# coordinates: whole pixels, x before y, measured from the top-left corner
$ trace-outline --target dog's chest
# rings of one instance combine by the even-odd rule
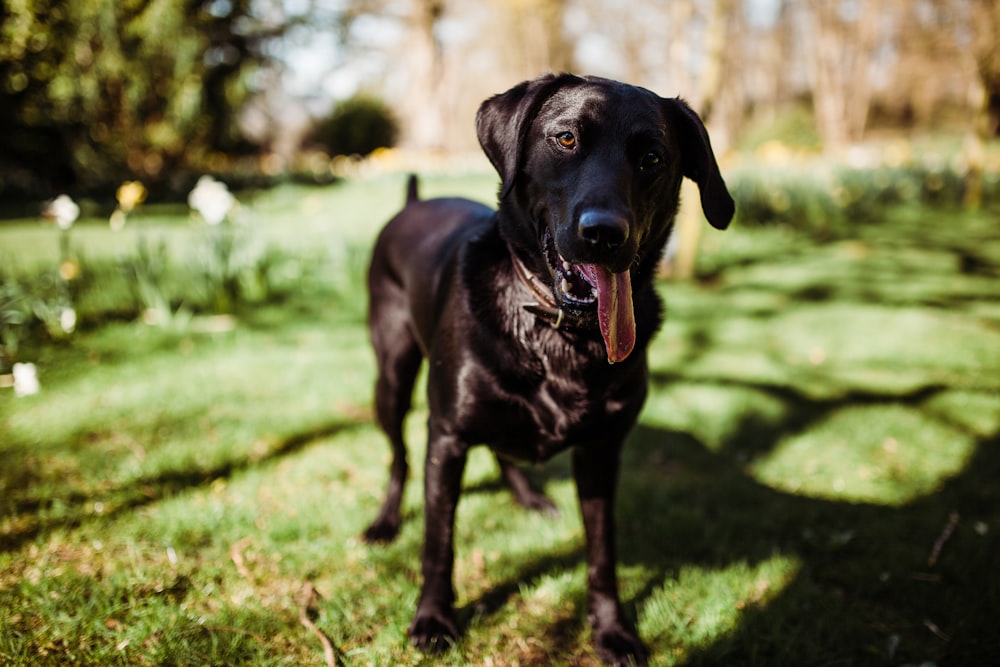
[[[478,341],[474,348],[475,368],[459,376],[457,395],[463,396],[456,421],[466,441],[486,444],[507,458],[532,463],[545,461],[572,446],[603,441],[619,436],[630,427],[629,415],[634,416],[634,403],[641,403],[641,355],[622,364],[609,365],[600,336],[556,329],[523,310],[516,299],[507,299],[516,306],[510,310],[497,308],[487,312],[487,316],[504,311],[509,315],[488,328],[494,334]]]
[[[497,410],[492,441],[488,443],[500,453],[510,458],[533,463],[547,460],[569,447],[594,439],[609,421],[623,406],[619,401],[607,400],[608,381],[571,366],[561,359],[545,357],[539,359],[541,371],[528,386],[522,384],[517,391],[506,394],[501,401],[504,407]]]
[[[547,373],[544,380],[538,386],[532,401],[534,419],[543,440],[550,440],[556,443],[562,442],[590,416],[598,406],[588,399],[588,392],[585,383],[579,378],[569,378]]]

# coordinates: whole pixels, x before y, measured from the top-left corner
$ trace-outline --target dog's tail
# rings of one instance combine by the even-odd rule
[[[407,181],[406,198],[406,204],[408,205],[420,201],[418,189],[418,179],[416,174],[410,174]]]

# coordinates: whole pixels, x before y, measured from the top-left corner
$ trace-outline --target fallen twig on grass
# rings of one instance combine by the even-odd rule
[[[954,531],[959,521],[959,513],[952,511],[949,516],[948,522],[935,542],[928,559],[928,566],[932,567],[937,563],[942,549],[945,544],[950,538]]]
[[[939,628],[934,622],[929,619],[924,619],[923,623],[926,628],[934,635],[943,641],[950,641],[950,637]]]
[[[253,583],[253,578],[245,563],[243,552],[251,543],[250,537],[245,537],[234,543],[230,549],[229,555],[240,575],[247,580]]]
[[[316,612],[316,606],[320,596],[311,582],[306,582],[301,595],[299,614],[300,623],[319,639],[323,647],[325,660],[327,667],[337,667],[344,664],[332,642],[318,626],[313,622],[312,617]]]

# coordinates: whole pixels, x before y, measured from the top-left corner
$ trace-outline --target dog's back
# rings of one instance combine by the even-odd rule
[[[401,322],[407,321],[422,350],[426,354],[440,307],[441,284],[450,276],[458,259],[457,254],[464,242],[490,224],[495,212],[487,206],[463,198],[419,199],[416,176],[411,176],[408,181],[405,207],[389,221],[380,234],[374,248],[368,276],[369,296],[369,324],[376,350],[398,345],[380,332],[397,330]]]

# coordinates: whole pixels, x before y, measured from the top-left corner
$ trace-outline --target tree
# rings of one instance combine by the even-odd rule
[[[564,23],[567,0],[500,0],[494,9],[507,24],[507,37],[510,51],[507,55],[518,59],[513,68],[521,73],[519,78],[530,78],[547,71],[568,71],[572,69],[572,46],[564,31]]]
[[[438,34],[438,24],[445,14],[445,3],[441,0],[414,0],[409,30],[406,64],[410,71],[407,95],[410,119],[406,142],[412,147],[425,150],[440,150],[444,147],[445,107],[445,64],[443,47]]]
[[[135,177],[151,182],[164,181],[174,170],[197,164],[214,151],[232,152],[246,148],[235,117],[250,93],[250,78],[266,59],[261,46],[270,36],[279,35],[286,26],[263,26],[251,16],[251,0],[153,0],[149,2],[119,2],[115,0],[22,0],[0,8],[0,121],[5,128],[19,128],[0,137],[0,191],[47,195],[63,189],[92,190]]]
[[[969,119],[966,133],[965,150],[967,169],[964,202],[968,209],[975,210],[980,208],[982,201],[984,149],[983,144],[988,138],[1000,135],[1000,36],[1000,6],[993,0],[972,0],[969,17],[972,48],[961,50],[966,70],[974,70],[975,74],[969,77]]]
[[[976,67],[983,90],[979,109],[980,119],[976,121],[981,127],[980,132],[983,136],[1000,137],[1000,5],[994,0],[971,0],[972,4],[971,10],[972,48],[976,62]]]
[[[809,50],[814,112],[819,132],[828,146],[836,148],[861,138],[867,122],[872,94],[872,84],[869,70],[879,44],[879,31],[882,26],[879,14],[879,3],[874,0],[808,0],[807,13],[812,46]]]

